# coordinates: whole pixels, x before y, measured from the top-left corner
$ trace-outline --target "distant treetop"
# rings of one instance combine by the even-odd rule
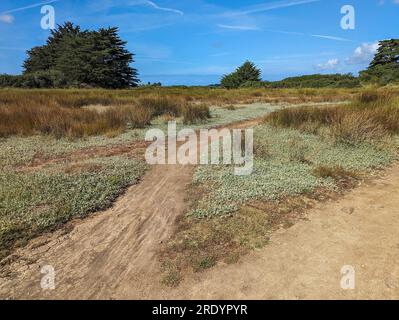
[[[244,86],[249,83],[261,83],[261,71],[255,65],[255,64],[247,60],[243,65],[237,68],[235,72],[224,76],[221,81],[221,86],[230,89],[239,87]]]

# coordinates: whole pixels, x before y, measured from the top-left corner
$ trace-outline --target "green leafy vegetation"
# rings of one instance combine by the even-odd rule
[[[350,74],[329,74],[325,75],[319,74],[309,75],[294,77],[287,78],[283,80],[267,83],[266,82],[265,87],[274,88],[323,88],[327,87],[334,88],[351,88],[360,87],[360,80],[356,77]]]

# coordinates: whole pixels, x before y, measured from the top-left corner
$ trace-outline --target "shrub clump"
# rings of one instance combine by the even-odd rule
[[[183,122],[185,124],[193,124],[198,122],[207,120],[207,119],[211,118],[211,115],[209,107],[205,105],[197,105],[191,104],[193,105],[188,105],[184,106],[182,110]]]

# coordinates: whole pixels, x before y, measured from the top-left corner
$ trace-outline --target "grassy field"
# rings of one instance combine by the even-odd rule
[[[151,122],[143,128],[133,128],[126,119],[126,129],[111,135],[107,133],[80,137],[58,136],[50,132],[32,131],[30,136],[26,133],[19,135],[15,134],[0,138],[0,210],[0,259],[10,253],[12,248],[25,244],[27,240],[42,233],[62,226],[71,219],[84,217],[91,213],[107,208],[128,186],[137,183],[148,167],[143,156],[146,145],[143,141],[146,130],[152,127],[167,130],[167,120],[177,120],[178,127],[190,127],[194,129],[218,126],[237,121],[259,117],[275,109],[266,103],[255,105],[240,105],[233,109],[229,108],[209,107],[209,117],[185,125],[184,114],[167,115],[161,114],[152,118]],[[101,115],[109,106],[98,105],[90,111]],[[76,113],[85,112],[85,106],[71,107]],[[12,115],[19,121],[25,114],[21,112]]]
[[[399,115],[398,108],[399,89],[250,89],[232,90],[176,87],[172,88],[142,88],[116,91],[98,90],[0,90],[0,259],[31,238],[60,227],[73,218],[83,218],[91,213],[107,208],[130,185],[138,183],[148,168],[143,157],[146,145],[143,141],[146,129],[154,127],[166,130],[168,121],[177,120],[178,128],[187,127],[195,129],[216,127],[231,123],[263,117],[262,123],[255,127],[255,173],[248,177],[236,177],[229,166],[200,166],[196,169],[187,199],[190,203],[190,210],[179,222],[177,232],[167,244],[161,255],[165,271],[165,284],[176,285],[184,270],[198,272],[213,266],[219,261],[234,262],[244,253],[267,244],[270,235],[277,227],[289,227],[313,202],[339,193],[396,160]]]

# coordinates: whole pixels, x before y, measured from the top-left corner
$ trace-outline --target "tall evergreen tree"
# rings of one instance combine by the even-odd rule
[[[393,39],[389,40],[379,41],[379,47],[375,56],[368,68],[368,69],[360,73],[360,76],[363,81],[370,82],[375,82],[381,84],[387,84],[393,82],[399,82],[399,39]]]
[[[226,88],[237,88],[249,82],[261,82],[261,71],[255,65],[255,64],[247,60],[243,65],[237,68],[235,72],[224,76],[221,81],[221,85]]]
[[[40,72],[51,72],[52,75],[58,75],[67,81],[64,84],[69,85],[78,86],[83,84],[107,88],[123,88],[135,86],[139,83],[137,70],[129,66],[133,62],[133,55],[125,48],[126,42],[120,39],[117,28],[113,28],[101,29],[97,31],[82,31],[79,26],[75,26],[70,21],[53,31],[44,46],[34,48],[28,52],[28,57],[24,63],[24,75]]]

